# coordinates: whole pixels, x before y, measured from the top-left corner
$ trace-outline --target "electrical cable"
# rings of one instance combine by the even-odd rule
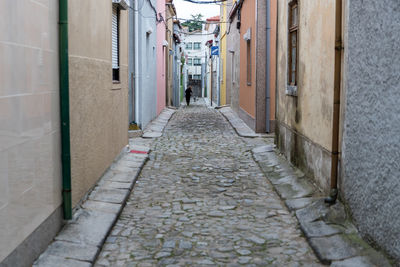
[[[228,1],[227,0],[223,0],[209,1],[205,1],[189,0],[182,0],[184,1],[196,4],[216,4],[224,2]]]

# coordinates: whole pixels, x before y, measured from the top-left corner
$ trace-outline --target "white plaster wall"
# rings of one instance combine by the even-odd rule
[[[156,47],[157,43],[156,26],[156,21],[153,9],[147,1],[144,1],[140,11],[140,14],[138,18],[139,22],[139,78],[139,122],[138,122],[142,129],[146,127],[150,121],[154,119],[157,115],[157,81],[156,77],[157,73],[156,64]],[[156,6],[156,0],[151,0],[153,6]]]
[[[61,203],[60,130],[59,115],[58,36],[58,1],[48,0],[1,0],[0,5],[0,263],[7,256],[45,220]]]

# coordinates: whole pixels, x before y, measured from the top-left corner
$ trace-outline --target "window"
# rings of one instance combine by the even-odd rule
[[[193,75],[193,79],[196,80],[200,80],[201,79],[201,75]]]
[[[200,59],[199,58],[195,58],[193,62],[194,64],[192,65],[196,66],[200,66],[201,64]]]
[[[120,12],[119,7],[115,4],[113,4],[112,9],[112,77],[113,81],[119,81],[120,79],[119,58],[119,18]]]
[[[188,58],[187,66],[188,65],[190,65],[191,67],[192,63],[192,58]]]
[[[251,43],[249,39],[247,42],[246,40],[247,52],[247,85],[251,86],[251,74],[252,76],[251,70],[252,66],[251,65]]]
[[[201,44],[200,42],[195,42],[194,45],[193,49],[196,50],[200,50]]]
[[[289,5],[289,15],[288,26],[289,24],[288,33],[289,33],[288,40],[288,84],[291,86],[297,86],[298,60],[298,4],[298,0],[293,0]]]
[[[186,49],[187,49],[191,50],[192,48],[192,43],[190,42],[191,43],[186,43]]]

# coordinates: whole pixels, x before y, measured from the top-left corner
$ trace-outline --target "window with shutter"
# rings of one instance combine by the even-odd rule
[[[112,9],[112,68],[113,72],[112,73],[113,77],[113,81],[119,81],[119,7],[115,4],[113,4]]]

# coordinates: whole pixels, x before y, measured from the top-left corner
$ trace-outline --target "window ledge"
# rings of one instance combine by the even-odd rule
[[[297,86],[295,86],[287,85],[286,90],[286,95],[293,96],[297,96]]]

